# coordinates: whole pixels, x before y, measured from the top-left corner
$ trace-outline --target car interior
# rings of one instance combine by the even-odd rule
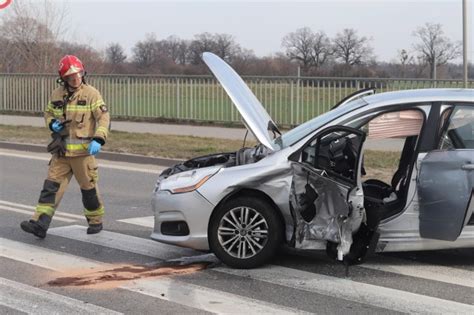
[[[423,114],[417,110],[405,110],[379,114],[364,122],[358,129],[364,132],[367,137],[366,141],[371,143],[364,146],[372,149],[364,150],[361,170],[365,202],[364,206],[375,224],[400,212],[405,207],[408,190],[409,179],[416,156],[416,150],[417,142],[424,118]],[[357,165],[361,142],[361,136],[347,131],[334,131],[320,136],[309,143],[302,151],[301,161],[315,169],[321,171],[331,177],[350,183],[355,183]],[[384,148],[382,144],[391,143],[389,150]]]
[[[406,206],[409,180],[416,157],[416,149],[419,136],[423,123],[423,114],[416,110],[406,110],[381,114],[372,119],[361,128],[367,132],[367,138],[371,143],[371,149],[364,151],[362,173],[363,177],[364,205],[367,212],[374,216],[376,221],[388,218],[400,212]],[[386,143],[393,143],[388,150],[382,146]],[[374,163],[368,162],[375,159],[371,155],[379,159]]]

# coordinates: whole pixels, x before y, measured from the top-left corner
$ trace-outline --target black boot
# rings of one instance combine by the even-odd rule
[[[102,222],[98,224],[90,224],[87,230],[87,234],[96,234],[100,232],[103,228]]]
[[[51,221],[51,217],[45,214],[42,214],[37,221],[32,220],[26,221],[21,222],[20,227],[21,225],[22,230],[28,233],[30,233],[42,239],[46,238],[46,233],[49,227]]]

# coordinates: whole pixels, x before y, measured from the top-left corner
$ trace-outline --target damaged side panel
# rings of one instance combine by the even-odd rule
[[[339,244],[338,249],[339,257],[348,253],[352,244],[352,235],[359,227],[364,217],[363,204],[363,197],[354,192],[357,188],[353,188],[334,181],[325,175],[324,171],[314,170],[308,168],[298,163],[292,163],[293,177],[290,196],[290,207],[295,223],[295,230],[294,239],[296,248],[307,249],[312,249],[316,241],[324,240]]]

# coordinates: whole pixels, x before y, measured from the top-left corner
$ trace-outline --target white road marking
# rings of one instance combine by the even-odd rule
[[[4,210],[14,212],[23,214],[27,214],[30,216],[32,216],[34,212],[34,211],[18,209],[19,208],[7,207],[9,206],[0,205],[0,210]],[[58,216],[57,218],[56,215],[54,219],[60,221],[70,223],[75,222],[78,220],[63,218]]]
[[[240,296],[230,293],[223,293],[220,291],[182,282],[164,278],[158,281],[154,280],[144,280],[132,285],[126,285],[122,287],[132,291],[173,302],[177,300],[183,305],[219,314],[304,314],[296,309],[292,309],[266,302]]]
[[[19,311],[31,314],[75,314],[79,315],[86,314],[123,314],[118,312],[68,297],[20,283],[3,278],[0,278],[0,304]]]
[[[96,270],[108,266],[104,263],[98,263],[88,259],[48,249],[3,238],[0,238],[0,256],[38,266],[47,269],[61,272],[65,272],[71,269],[87,269]]]
[[[113,164],[100,160],[99,168],[104,168],[122,170],[136,172],[140,172],[150,174],[158,174],[162,170],[167,167],[159,167],[150,165],[150,168],[141,168],[123,165]],[[4,151],[0,151],[0,156],[5,156],[36,160],[47,161],[51,159],[50,157],[36,156],[6,152]],[[154,171],[151,167],[157,168]]]
[[[16,207],[27,209],[30,209],[34,211],[36,208],[36,207],[28,205],[11,202],[3,200],[0,200],[0,204]],[[67,217],[79,219],[84,219],[84,216],[77,215],[59,211],[56,211],[55,214],[55,219],[57,215]]]
[[[407,262],[406,260],[398,259],[390,257],[382,257],[378,263],[373,262],[363,263],[360,267],[403,275],[420,278],[437,281],[474,288],[474,272],[471,272],[455,268],[443,266],[438,266],[412,261]]]
[[[252,279],[329,296],[346,299],[356,302],[408,313],[474,313],[474,306],[456,302],[404,291],[333,277],[272,265],[252,270],[239,270],[224,268],[214,268],[213,270],[238,276],[246,276]],[[149,243],[145,240],[122,234],[105,231],[105,237],[93,239],[94,244],[145,255],[165,260],[165,250],[154,250],[153,247],[163,245],[158,243]],[[53,234],[72,239],[85,241],[86,236],[84,232],[85,227],[77,226],[67,226],[51,229]],[[474,272],[458,270],[468,279],[474,278]],[[129,241],[125,241],[129,238],[134,238]]]
[[[408,292],[345,279],[322,275],[279,266],[268,266],[264,268],[249,270],[238,270],[226,268],[217,268],[217,271],[242,277],[247,277],[257,280],[292,288],[334,297],[406,313],[427,314],[474,314],[474,306],[466,304]]]
[[[131,284],[121,286],[121,288],[147,295],[178,304],[215,313],[226,314],[233,313],[280,314],[294,314],[297,310],[278,305],[241,296],[230,293],[189,284],[170,278],[163,277],[150,280],[139,280]],[[56,271],[65,272],[70,268],[93,269],[101,269],[110,268],[111,265],[94,261],[44,248],[2,238],[0,238],[0,256]]]
[[[71,226],[56,227],[48,230],[48,234],[62,237],[70,239],[94,244],[138,254],[165,260],[177,258],[184,256],[198,255],[202,253],[193,250],[165,244],[154,241],[150,239],[145,239],[133,236],[107,231],[101,231],[101,233],[93,235],[86,235],[86,227],[78,225],[69,225]]]
[[[145,227],[149,228],[153,228],[154,226],[154,217],[152,216],[148,216],[144,217],[140,217],[125,219],[117,220],[117,221],[131,224]]]

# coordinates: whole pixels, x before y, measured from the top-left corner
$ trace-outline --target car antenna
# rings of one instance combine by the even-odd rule
[[[241,147],[245,147],[245,144],[248,133],[248,129],[247,129],[245,134],[243,142],[243,146]]]

